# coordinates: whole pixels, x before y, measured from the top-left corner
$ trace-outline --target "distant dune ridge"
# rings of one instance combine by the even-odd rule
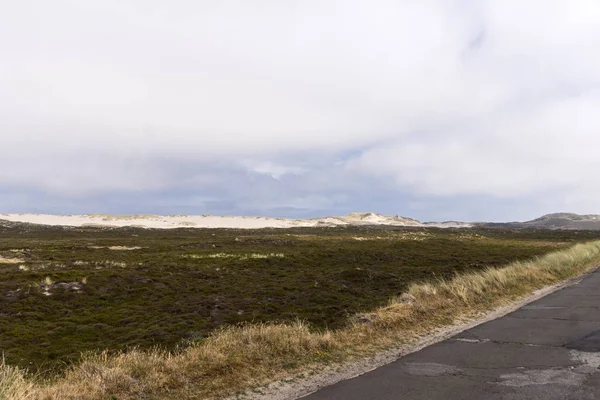
[[[359,225],[413,226],[418,227],[426,226],[447,227],[470,227],[472,224],[451,222],[447,223],[422,223],[414,219],[398,216],[390,216],[373,213],[351,213],[345,216],[338,216],[308,219],[297,219],[237,216],[187,215],[170,215],[166,216],[154,215],[120,215],[98,214],[74,215],[24,214],[0,214],[0,220],[46,225],[83,227],[88,226],[99,226],[122,227],[129,226],[166,229],[173,228],[229,228],[244,229],[305,227]]]
[[[524,228],[545,229],[577,229],[600,230],[600,215],[581,215],[569,213],[558,213],[545,215],[532,221],[499,223],[476,222],[472,223],[455,221],[437,222],[422,222],[408,217],[384,215],[375,213],[351,213],[344,216],[334,216],[309,219],[296,219],[244,216],[185,215],[148,215],[144,214],[132,215],[93,214],[77,215],[23,214],[0,214],[0,220],[55,226],[94,227],[135,227],[164,229],[183,228],[223,228],[246,229],[275,228],[353,226],[374,226],[378,225],[393,226],[454,228],[468,228],[476,226],[482,226],[494,228],[513,228],[520,229]]]
[[[491,227],[514,228],[525,228],[548,229],[559,229],[600,230],[600,215],[582,215],[571,213],[556,213],[552,214],[548,214],[533,220],[525,222],[493,223],[486,223],[482,225]]]

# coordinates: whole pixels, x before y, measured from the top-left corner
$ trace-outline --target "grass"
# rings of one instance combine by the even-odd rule
[[[472,229],[468,230],[376,227],[239,230],[178,229],[169,231],[127,228],[52,228],[18,224],[0,224],[0,256],[7,258],[18,256],[20,263],[0,264],[0,350],[5,356],[4,368],[27,377],[23,384],[35,385],[36,398],[121,398],[200,398],[226,393],[284,374],[291,374],[314,363],[337,362],[407,340],[420,333],[449,322],[463,312],[488,309],[501,301],[523,294],[540,284],[547,284],[579,270],[562,258],[544,282],[536,272],[536,281],[527,287],[528,279],[512,287],[514,268],[541,262],[548,253],[599,238],[599,232]],[[390,302],[390,298],[406,300],[409,292],[418,302]],[[445,306],[431,309],[427,298]],[[442,303],[441,298],[453,299],[451,303]],[[479,287],[479,298],[471,292]],[[521,273],[535,269],[529,265]],[[502,273],[506,264],[513,268]]]
[[[16,258],[12,258],[4,257],[0,256],[0,264],[17,264],[22,262],[23,260]]]
[[[33,398],[35,385],[32,382],[26,379],[24,371],[14,366],[6,365],[4,358],[0,362],[0,399],[5,400],[25,400]]]
[[[7,390],[23,390],[28,387],[37,399],[136,399],[140,398],[183,399],[206,398],[233,394],[238,390],[285,376],[290,376],[316,364],[344,361],[360,355],[370,354],[386,347],[409,340],[460,318],[470,317],[527,294],[534,290],[584,272],[600,260],[600,240],[546,255],[526,262],[518,261],[503,267],[459,275],[449,280],[411,285],[405,295],[370,313],[371,324],[350,324],[341,329],[316,332],[301,321],[285,324],[260,324],[226,328],[218,331],[205,340],[176,352],[152,351],[132,351],[117,355],[106,353],[86,356],[80,364],[69,369],[62,378],[49,384],[33,384],[17,372]],[[15,368],[3,366],[7,374],[15,375]]]
[[[257,253],[247,254],[239,254],[217,253],[213,253],[215,254],[201,255],[195,254],[183,255],[183,257],[199,259],[202,258],[223,258],[225,259],[229,258],[242,260],[251,259],[281,258],[286,256],[282,253],[277,253],[261,254]]]
[[[489,266],[498,267],[516,260],[525,260],[584,241],[600,237],[598,232],[459,230],[389,228],[268,229],[256,231],[184,229],[171,230],[74,228],[53,228],[14,224],[0,229],[0,256],[18,255],[20,264],[0,264],[0,352],[4,353],[6,362],[45,376],[53,376],[78,361],[82,352],[107,350],[114,353],[134,348],[145,349],[157,347],[171,351],[184,344],[203,340],[222,327],[242,324],[305,321],[315,331],[342,329],[350,316],[371,310],[406,291],[412,283],[452,278],[458,274],[479,271]],[[141,248],[129,251],[111,250],[115,248]]]

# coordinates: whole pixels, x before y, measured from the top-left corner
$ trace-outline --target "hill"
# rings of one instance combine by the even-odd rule
[[[554,230],[558,229],[573,230],[600,230],[600,215],[582,215],[571,213],[555,213],[551,214],[548,214],[533,220],[524,222],[494,223],[482,223],[477,225],[495,228],[504,228],[523,229],[527,228],[538,229],[550,229]]]

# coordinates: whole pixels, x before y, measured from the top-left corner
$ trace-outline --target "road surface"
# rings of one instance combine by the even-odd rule
[[[307,396],[303,400],[352,400],[365,399],[450,400],[537,399],[544,400],[563,399],[590,400],[600,398],[600,270],[590,274],[577,284],[565,288],[527,305],[512,313],[463,332],[454,337],[404,357],[395,362],[350,380],[343,381]]]

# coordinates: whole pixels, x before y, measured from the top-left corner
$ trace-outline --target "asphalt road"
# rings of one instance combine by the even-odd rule
[[[542,400],[565,399],[600,399],[600,270],[591,274],[577,284],[565,288],[527,305],[512,313],[463,332],[454,337],[404,357],[395,362],[350,380],[343,381],[307,396],[304,400],[402,399],[428,400],[505,399],[538,399]]]

